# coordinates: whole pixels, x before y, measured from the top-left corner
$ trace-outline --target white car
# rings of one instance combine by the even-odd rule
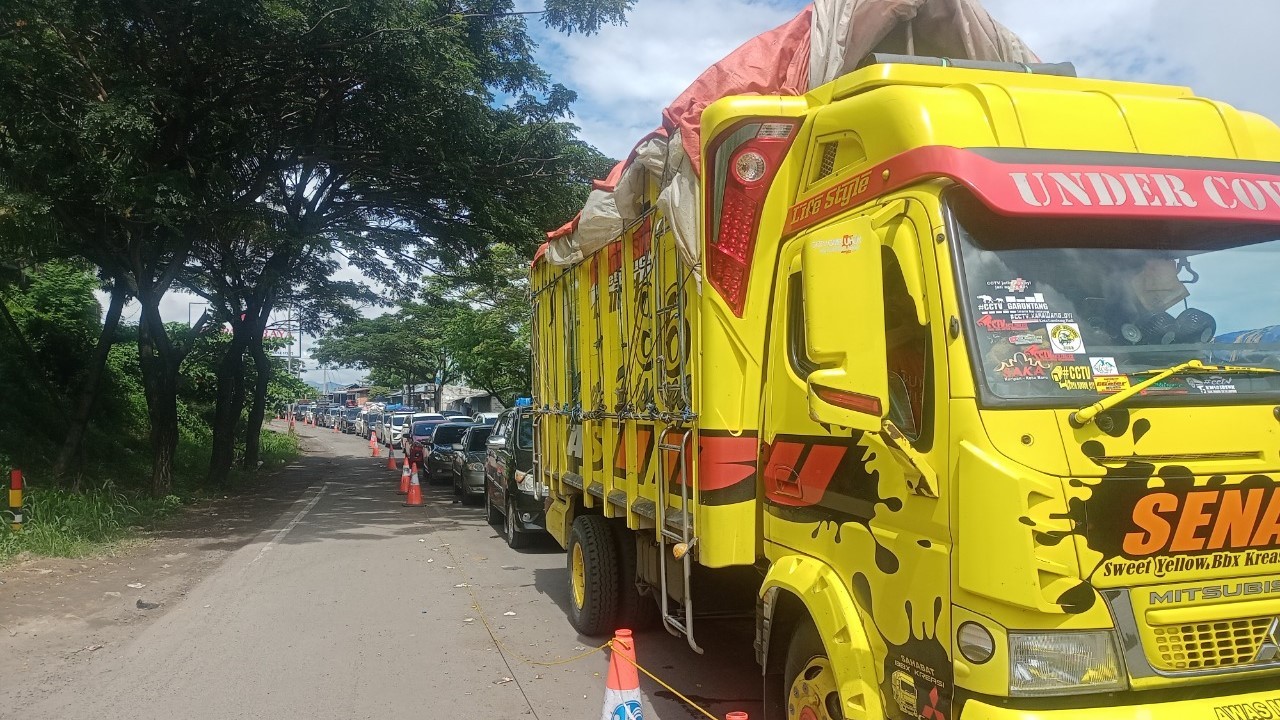
[[[408,422],[415,414],[411,411],[395,411],[389,416],[385,420],[386,435],[384,443],[388,447],[393,447],[398,446],[403,430],[412,425]]]
[[[478,425],[492,426],[496,424],[498,418],[501,413],[495,412],[483,412],[477,413],[472,417],[472,422]]]

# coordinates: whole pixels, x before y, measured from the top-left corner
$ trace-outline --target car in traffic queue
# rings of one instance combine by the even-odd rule
[[[468,421],[449,420],[434,427],[430,442],[425,444],[426,452],[426,478],[432,482],[450,480],[452,473],[453,456],[456,450],[455,446],[461,441],[463,434],[473,425]]]
[[[411,463],[416,465],[420,468],[425,468],[425,462],[431,442],[434,431],[437,426],[446,422],[445,418],[440,417],[417,420],[410,424],[408,437],[409,447],[407,455]]]
[[[492,426],[496,424],[498,418],[501,413],[497,412],[482,412],[476,413],[471,418],[474,423],[481,425]]]
[[[371,439],[374,433],[381,433],[381,423],[383,415],[383,410],[379,408],[374,408],[366,417],[366,424],[363,437],[366,439]]]
[[[487,450],[487,441],[493,430],[493,425],[476,424],[466,429],[459,443],[454,445],[451,472],[454,494],[461,497],[468,504],[479,500],[483,495],[485,488],[485,461]]]
[[[403,424],[398,435],[394,439],[397,447],[406,452],[410,450],[413,440],[413,427],[415,423],[426,421],[437,423],[447,422],[447,418],[440,414],[428,412],[415,412],[409,421]]]
[[[412,410],[394,411],[384,422],[384,426],[387,434],[385,438],[379,437],[387,448],[400,447],[401,435],[407,424],[411,422],[414,413]]]
[[[349,407],[343,409],[339,419],[339,425],[338,429],[345,434],[355,433],[357,420],[361,409],[354,407]]]
[[[527,409],[513,408],[500,415],[486,443],[485,478],[484,500],[487,520],[491,524],[503,521],[503,537],[509,546],[516,549],[526,546],[532,535],[545,532],[544,488],[533,471],[534,417]]]

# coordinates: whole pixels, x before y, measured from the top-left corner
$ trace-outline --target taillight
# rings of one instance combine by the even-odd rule
[[[744,310],[750,270],[761,209],[771,183],[794,138],[797,122],[789,120],[762,121],[752,120],[723,133],[708,147],[709,167],[707,209],[706,276],[735,314],[741,318]]]

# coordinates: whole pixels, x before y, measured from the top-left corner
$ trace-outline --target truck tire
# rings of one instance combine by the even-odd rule
[[[820,720],[844,720],[835,676],[830,664],[829,656],[813,622],[807,616],[796,625],[787,651],[782,688],[787,720],[794,720],[802,717]]]
[[[616,627],[619,593],[619,565],[616,540],[607,520],[601,516],[585,515],[574,519],[570,532],[567,553],[570,622],[582,635],[599,636],[610,634]]]
[[[658,624],[660,609],[655,599],[641,594],[636,588],[637,575],[637,554],[635,533],[626,527],[624,520],[616,519],[610,523],[614,531],[619,561],[619,598],[617,620],[619,627],[639,631],[650,629]]]

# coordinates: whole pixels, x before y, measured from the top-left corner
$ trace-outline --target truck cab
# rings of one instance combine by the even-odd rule
[[[823,107],[808,104],[780,180],[796,189],[776,238],[755,249],[779,260],[754,264],[750,281],[772,289],[770,306],[751,293],[741,316],[767,315],[760,420],[763,549],[771,568],[761,595],[761,660],[818,708],[827,687],[847,716],[923,717],[926,710],[966,718],[1075,717],[1100,704],[1112,718],[1145,718],[1158,705],[1171,717],[1214,716],[1225,708],[1275,704],[1280,655],[1274,649],[1280,624],[1280,492],[1280,287],[1263,279],[1280,270],[1280,133],[1269,122],[1174,88],[995,72],[927,70],[907,65],[869,67],[822,89]],[[815,603],[813,585],[795,583],[806,571],[843,589]],[[779,625],[790,630],[785,650],[769,640]],[[732,109],[732,101],[708,111],[713,126]]]

